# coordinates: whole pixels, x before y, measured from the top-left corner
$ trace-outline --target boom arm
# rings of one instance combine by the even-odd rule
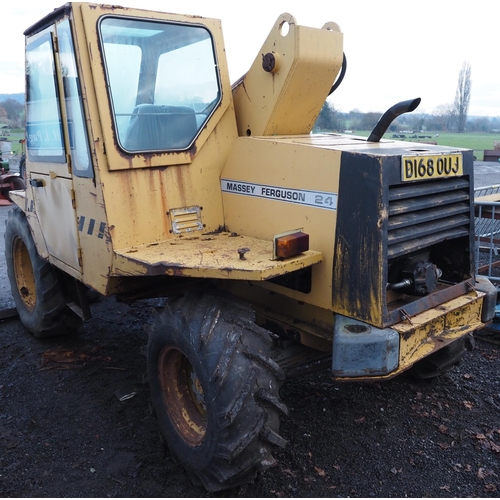
[[[337,24],[332,22],[326,24],[320,29],[298,26],[293,15],[284,13],[278,19],[248,73],[234,85],[233,92],[239,136],[252,136],[309,134],[342,66],[343,54],[343,36]]]

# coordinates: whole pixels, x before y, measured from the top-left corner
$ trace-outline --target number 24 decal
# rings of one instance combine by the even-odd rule
[[[315,195],[315,204],[320,205],[333,206],[335,205],[335,201],[333,196],[329,195],[325,196],[326,195]]]

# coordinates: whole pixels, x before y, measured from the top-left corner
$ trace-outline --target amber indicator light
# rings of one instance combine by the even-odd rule
[[[301,232],[297,232],[292,234],[287,235],[276,238],[276,256],[279,258],[288,258],[292,257],[309,250],[309,235],[305,233]]]

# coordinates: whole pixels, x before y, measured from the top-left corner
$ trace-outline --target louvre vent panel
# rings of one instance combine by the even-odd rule
[[[435,209],[428,209],[416,212],[413,212],[396,215],[389,218],[389,230],[396,230],[405,227],[412,226],[430,221],[435,221],[437,217],[439,219],[451,217],[461,214],[466,214],[467,218],[468,218],[470,208],[467,203],[455,203],[455,204],[443,206],[437,214]]]
[[[469,181],[464,178],[451,178],[437,181],[431,181],[406,185],[390,186],[389,191],[388,246],[388,259],[420,250],[448,239],[469,235],[470,216],[469,197]]]
[[[469,181],[463,178],[458,177],[456,178],[452,178],[429,182],[424,182],[419,188],[420,197],[429,194],[436,194],[442,192],[447,192],[462,189],[468,192],[469,186]],[[414,196],[416,184],[407,184],[401,185],[393,186],[389,194],[389,201],[400,199],[413,198]]]
[[[390,202],[389,216],[403,213],[414,212],[429,208],[434,209],[437,211],[444,206],[469,200],[469,196],[468,192],[463,191],[459,191],[435,194],[428,195]]]

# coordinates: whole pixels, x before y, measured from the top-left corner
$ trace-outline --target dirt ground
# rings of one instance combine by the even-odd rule
[[[29,335],[16,318],[0,321],[0,497],[211,497],[498,497],[500,493],[500,335],[483,330],[476,335],[476,346],[452,372],[430,383],[417,382],[403,376],[385,383],[339,384],[327,372],[287,381],[281,390],[283,400],[290,410],[290,415],[282,421],[281,433],[289,442],[285,449],[276,453],[277,464],[248,486],[212,496],[192,484],[182,467],[177,464],[159,439],[155,418],[149,408],[149,387],[145,380],[146,364],[142,352],[147,340],[143,325],[150,322],[150,308],[161,305],[161,301],[140,301],[129,307],[109,297],[92,305],[93,318],[74,337],[38,340]],[[0,300],[2,307],[9,306],[10,299],[5,282],[5,261],[0,247]],[[0,238],[3,245],[3,223],[8,207],[0,207]],[[120,402],[121,395],[132,396]]]
[[[147,340],[142,326],[149,319],[149,311],[157,302],[140,302],[130,307],[110,299],[100,300],[93,308],[94,318],[73,338],[40,341],[31,337],[16,319],[1,322],[0,330],[0,497],[208,497],[205,491],[192,485],[187,475],[159,440],[155,418],[149,410],[149,389],[145,379],[145,359],[140,353]],[[328,372],[288,381],[282,390],[283,400],[290,408],[290,416],[282,422],[282,434],[289,442],[286,449],[276,454],[277,464],[247,487],[223,494],[234,497],[498,497],[500,489],[500,390],[498,372],[500,349],[498,345],[477,339],[475,350],[467,354],[462,364],[449,374],[431,383],[419,383],[402,377],[385,383],[345,385],[335,383]],[[134,394],[132,398],[119,402],[118,395]]]

